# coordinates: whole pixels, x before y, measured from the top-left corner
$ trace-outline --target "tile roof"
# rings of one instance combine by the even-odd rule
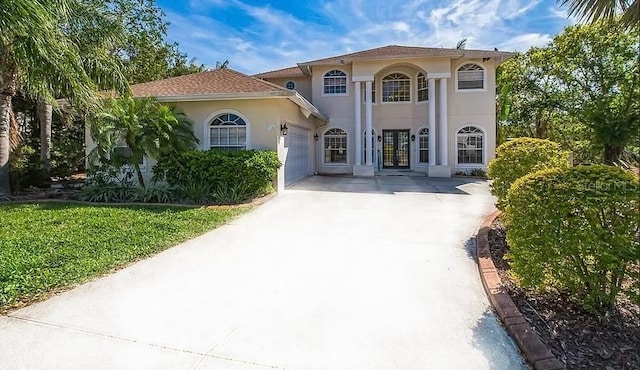
[[[265,93],[275,95],[289,95],[292,93],[283,87],[261,80],[227,68],[206,71],[198,73],[168,78],[160,80],[137,84],[131,86],[132,93],[136,97],[164,97],[210,95],[248,95]]]
[[[303,77],[305,76],[301,69],[297,66],[292,66],[294,67],[290,67],[282,69],[265,72],[253,75],[253,77],[260,78],[272,78]]]
[[[417,47],[392,45],[382,47],[321,59],[299,63],[299,65],[310,65],[335,64],[348,63],[355,60],[405,58],[432,57],[459,57],[474,58],[495,57],[502,56],[507,57],[515,55],[514,53],[498,51],[458,49],[440,48]]]

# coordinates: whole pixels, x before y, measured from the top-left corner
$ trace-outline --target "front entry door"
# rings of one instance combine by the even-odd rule
[[[409,156],[410,150],[409,146],[410,140],[409,130],[383,130],[383,168],[409,168],[410,164]]]

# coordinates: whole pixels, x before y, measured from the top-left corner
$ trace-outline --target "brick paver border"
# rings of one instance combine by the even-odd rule
[[[555,357],[551,351],[525,319],[503,287],[490,254],[488,235],[493,222],[499,215],[501,211],[494,211],[482,223],[476,237],[476,247],[478,267],[482,282],[487,295],[491,303],[507,330],[522,352],[527,361],[537,370],[558,370],[566,368],[564,364]]]

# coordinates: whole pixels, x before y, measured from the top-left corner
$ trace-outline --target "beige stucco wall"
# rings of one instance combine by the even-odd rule
[[[311,77],[297,77],[293,78],[274,78],[264,79],[267,81],[286,88],[286,83],[289,81],[293,81],[295,85],[295,90],[299,93],[306,99],[310,102],[312,101],[312,90]]]
[[[287,98],[263,98],[259,99],[183,102],[169,103],[182,111],[193,122],[194,132],[199,141],[199,147],[203,150],[209,150],[208,124],[219,114],[232,113],[242,117],[248,125],[247,138],[247,149],[266,150],[272,150],[277,151],[283,164],[285,160],[283,139],[280,133],[280,125],[285,122],[289,125],[297,125],[310,129],[312,140],[316,120],[312,117],[308,118],[303,115],[297,105]],[[284,165],[279,171],[275,184],[278,190],[284,189]],[[149,157],[144,181],[150,181],[152,174],[151,170],[157,162]],[[95,147],[87,131],[87,153]]]
[[[429,102],[417,102],[417,74],[423,72],[439,78],[445,75],[451,76],[447,81],[448,147],[448,164],[454,172],[479,166],[456,166],[456,131],[465,126],[471,124],[485,131],[485,142],[484,165],[479,167],[484,168],[488,162],[495,154],[495,66],[493,61],[484,62],[480,60],[469,59],[453,60],[446,58],[433,59],[409,59],[357,62],[348,65],[320,66],[313,66],[312,89],[313,103],[329,120],[329,124],[317,132],[321,138],[316,150],[318,173],[351,173],[355,158],[355,101],[353,80],[374,76],[376,97],[372,109],[372,122],[375,135],[381,135],[383,129],[409,129],[411,135],[416,135],[421,128],[429,126],[428,117]],[[348,165],[323,163],[322,134],[333,127],[343,128],[348,134]],[[381,98],[381,81],[384,76],[396,72],[404,73],[411,78],[411,102],[384,103]],[[484,91],[456,91],[456,71],[458,67],[470,61],[476,62],[484,67],[486,75]],[[343,95],[328,96],[323,94],[323,75],[334,68],[343,71],[347,74],[347,94]],[[411,168],[417,171],[426,171],[428,166],[418,163],[418,140],[410,143],[410,156]],[[439,109],[440,89],[439,82],[436,78],[435,102],[436,110],[436,135],[439,135]],[[361,103],[361,125],[363,133],[365,128],[365,104]],[[376,138],[374,145],[376,151],[382,147]]]

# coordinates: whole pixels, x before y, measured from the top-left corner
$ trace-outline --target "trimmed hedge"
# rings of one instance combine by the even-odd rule
[[[540,170],[551,168],[567,168],[569,165],[569,153],[560,149],[559,144],[548,140],[524,137],[509,141],[499,146],[496,150],[496,158],[489,163],[488,170],[488,177],[493,180],[491,191],[498,199],[497,207],[502,210],[506,207],[506,200],[508,191],[515,180],[530,173]]]
[[[612,307],[621,292],[637,302],[640,288],[640,247],[638,237],[640,217],[640,185],[637,177],[616,167],[595,165],[560,169],[549,169],[530,174],[515,181],[509,191],[505,217],[512,269],[521,284],[526,287],[542,288],[553,288],[568,292],[585,308],[593,312],[601,312]]]
[[[272,179],[276,176],[278,168],[282,165],[274,151],[267,151],[245,150],[230,152],[223,152],[215,150],[207,151],[189,151],[170,157],[161,158],[154,168],[154,181],[166,181],[169,185],[200,191],[204,188],[208,189],[212,192],[211,197],[236,202],[261,196],[273,190]]]

